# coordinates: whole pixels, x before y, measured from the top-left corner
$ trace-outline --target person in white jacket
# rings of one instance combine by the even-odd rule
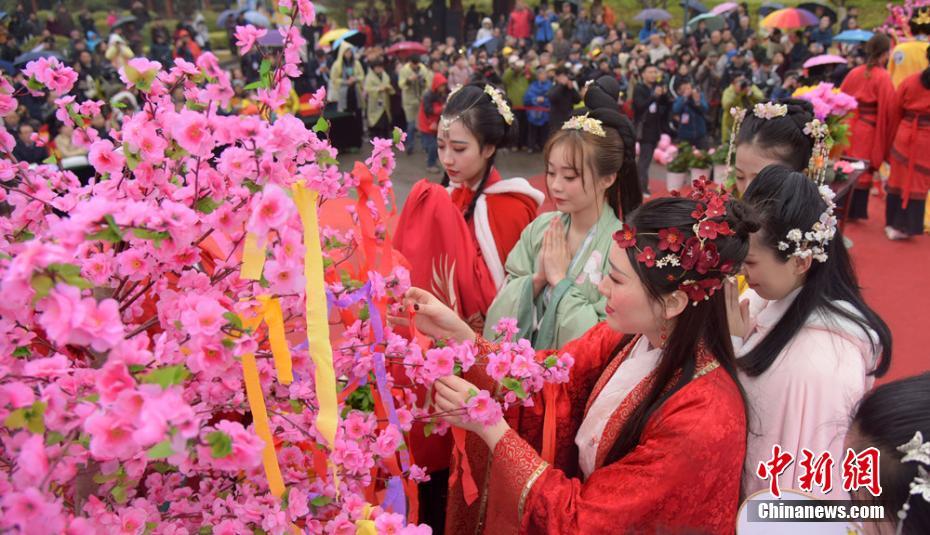
[[[832,499],[849,499],[843,489],[842,468],[845,451],[842,444],[856,403],[889,368],[892,348],[891,332],[885,323],[864,301],[833,213],[832,193],[827,186],[818,186],[804,174],[776,164],[763,169],[744,194],[743,200],[759,215],[761,230],[752,235],[744,270],[750,289],[738,297],[735,282],[728,285],[728,316],[742,384],[747,398],[748,445],[743,481],[744,497],[771,486],[765,464],[772,459],[775,444],[794,458],[777,480],[781,488],[801,489],[801,478],[805,473],[803,449],[809,450],[815,459],[826,451],[832,458],[832,491],[828,493],[815,484],[803,489],[814,496]]]

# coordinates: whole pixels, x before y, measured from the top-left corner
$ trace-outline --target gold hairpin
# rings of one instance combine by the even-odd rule
[[[601,137],[606,137],[606,133],[603,127],[603,123],[598,119],[591,117],[587,114],[574,116],[564,123],[562,127],[563,130],[579,130]]]

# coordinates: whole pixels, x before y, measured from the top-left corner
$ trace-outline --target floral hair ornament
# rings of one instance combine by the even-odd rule
[[[508,126],[513,124],[514,119],[514,115],[503,94],[501,91],[488,84],[484,86],[484,92],[489,95],[491,99],[496,106],[498,111]]]
[[[930,473],[923,465],[930,466],[930,441],[924,442],[921,431],[916,431],[912,439],[908,442],[896,448],[898,452],[905,453],[900,462],[902,463],[914,462],[918,463],[917,474],[909,485],[908,497],[897,514],[899,520],[896,530],[896,535],[900,535],[910,507],[910,495],[920,495],[926,502],[930,503]]]
[[[731,132],[731,136],[729,142],[726,163],[726,178],[729,179],[732,175],[733,156],[735,152],[736,140],[738,134],[746,115],[746,109],[738,107],[731,107],[729,111],[734,120]]]
[[[823,184],[827,169],[826,167],[827,157],[832,143],[829,126],[824,122],[816,118],[806,124],[803,130],[804,133],[812,138],[814,142],[811,158],[808,164],[808,176],[819,185]]]
[[[725,202],[729,199],[729,195],[712,182],[704,178],[692,182],[693,189],[689,197],[699,203],[691,215],[695,220],[692,230],[693,236],[689,237],[677,227],[664,228],[655,233],[637,233],[636,229],[626,224],[614,234],[614,239],[620,248],[636,248],[636,260],[648,268],[668,269],[677,268],[678,273],[669,272],[666,276],[669,281],[680,281],[678,288],[687,295],[693,306],[709,298],[718,290],[722,288],[724,279],[733,273],[735,265],[732,261],[721,261],[715,241],[719,236],[731,236],[736,234],[726,221],[718,221],[726,216]],[[657,252],[650,246],[640,247],[636,242],[639,236],[654,236],[658,237]],[[694,274],[702,276],[713,274],[710,278],[699,278]]]
[[[564,130],[580,130],[599,137],[606,137],[606,133],[603,127],[603,123],[598,119],[591,117],[588,114],[572,116],[569,120],[564,123],[561,129]]]
[[[793,244],[794,250],[787,255],[802,258],[812,256],[814,260],[824,263],[829,258],[826,252],[829,242],[834,238],[837,228],[837,219],[834,214],[835,205],[834,200],[835,194],[829,186],[822,184],[817,187],[820,194],[827,206],[826,210],[822,213],[818,221],[814,223],[810,231],[804,232],[796,228],[789,231],[786,236],[787,241],[779,241],[778,246],[779,251],[788,251]]]
[[[767,120],[773,119],[786,116],[788,113],[788,105],[771,102],[757,103],[753,108],[753,112],[756,117]]]

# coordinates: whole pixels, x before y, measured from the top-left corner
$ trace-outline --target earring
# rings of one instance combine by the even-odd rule
[[[660,333],[660,348],[664,349],[667,343],[668,337],[668,322],[664,320]]]

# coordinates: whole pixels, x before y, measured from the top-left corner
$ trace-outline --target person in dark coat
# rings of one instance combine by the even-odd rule
[[[642,81],[634,87],[633,103],[636,131],[640,147],[640,152],[637,164],[640,181],[644,194],[650,194],[648,173],[655,149],[663,132],[667,130],[671,103],[667,88],[658,82],[658,68],[653,65],[646,65],[642,70]]]
[[[564,67],[558,67],[555,72],[555,84],[549,91],[547,95],[550,103],[549,132],[554,132],[559,130],[562,126],[571,116],[574,105],[581,101],[581,97],[575,84],[569,75],[568,69]]]

